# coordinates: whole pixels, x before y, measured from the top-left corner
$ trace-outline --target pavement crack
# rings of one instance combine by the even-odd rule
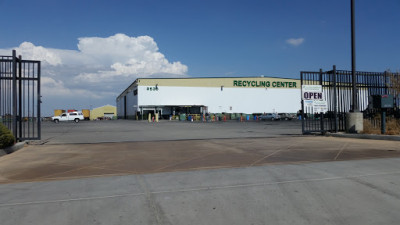
[[[167,218],[162,208],[158,203],[155,198],[155,193],[151,191],[145,179],[142,175],[138,175],[137,178],[139,185],[143,191],[146,199],[146,201],[152,216],[155,220],[155,224],[160,225],[172,225],[167,219]]]
[[[399,200],[400,200],[400,195],[396,193],[373,184],[364,180],[363,180],[359,177],[353,177],[349,179],[355,182],[363,185],[375,191],[379,192],[396,199]]]
[[[348,142],[345,142],[341,147],[339,151],[335,157],[334,160],[337,160],[341,153],[346,149],[349,144]]]
[[[208,154],[192,158],[189,158],[191,159],[181,161],[171,164],[155,169],[154,172],[157,172],[162,171],[168,168],[175,167],[179,165],[185,164],[193,161],[196,160],[202,159],[210,156],[213,155],[218,154],[216,153],[212,153]]]
[[[262,161],[270,157],[271,156],[276,154],[284,150],[287,150],[295,145],[293,142],[292,144],[285,146],[287,147],[282,147],[275,151],[261,158],[256,160],[252,163],[251,162],[250,166],[253,166]],[[301,141],[298,142],[301,143]]]

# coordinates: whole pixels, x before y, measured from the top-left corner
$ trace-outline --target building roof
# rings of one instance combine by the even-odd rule
[[[106,104],[108,105],[100,106],[102,107],[93,108],[93,110],[96,109],[104,108],[105,107],[115,107],[115,108],[117,107],[112,105]]]
[[[237,88],[243,87],[264,88],[300,88],[300,80],[298,79],[281,78],[273,77],[204,77],[200,78],[140,78],[136,79],[133,83],[120,94],[117,98],[118,99],[123,96],[132,91],[135,87],[140,86],[162,86],[185,87],[214,87]]]

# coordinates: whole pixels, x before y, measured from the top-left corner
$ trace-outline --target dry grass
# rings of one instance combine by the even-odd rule
[[[377,118],[373,120],[365,119],[363,124],[364,128],[362,133],[367,134],[381,134],[381,123],[380,118]],[[386,121],[386,135],[400,135],[400,121],[395,119],[389,118]]]
[[[393,94],[395,98],[398,98],[400,94],[400,74],[399,72],[395,73],[393,73],[388,70],[389,71],[386,71],[385,75],[382,79],[386,84],[387,89],[388,87],[388,94]],[[380,114],[376,114],[373,119],[364,119],[364,123],[363,124],[364,128],[362,133],[369,134],[381,134],[381,116]],[[390,117],[386,117],[386,130],[385,134],[390,135],[400,135],[400,120],[389,116]],[[397,99],[396,102],[397,104]]]

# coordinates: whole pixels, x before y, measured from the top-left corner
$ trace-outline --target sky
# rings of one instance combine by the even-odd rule
[[[351,70],[351,53],[350,0],[148,0],[67,0],[18,0],[0,0],[0,55],[10,55],[13,48],[23,59],[42,60],[42,116],[52,115],[54,109],[91,109],[108,104],[116,106],[116,97],[137,78],[182,77],[250,77],[259,76],[292,78],[299,79],[301,71],[331,70],[334,64],[341,70]],[[400,0],[355,0],[356,35],[356,70],[380,72],[387,70],[400,71]]]

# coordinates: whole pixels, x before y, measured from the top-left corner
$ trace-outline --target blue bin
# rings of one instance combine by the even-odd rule
[[[250,120],[250,116],[248,114],[246,117],[247,122],[248,121]]]
[[[188,121],[191,121],[192,116],[188,116]]]

